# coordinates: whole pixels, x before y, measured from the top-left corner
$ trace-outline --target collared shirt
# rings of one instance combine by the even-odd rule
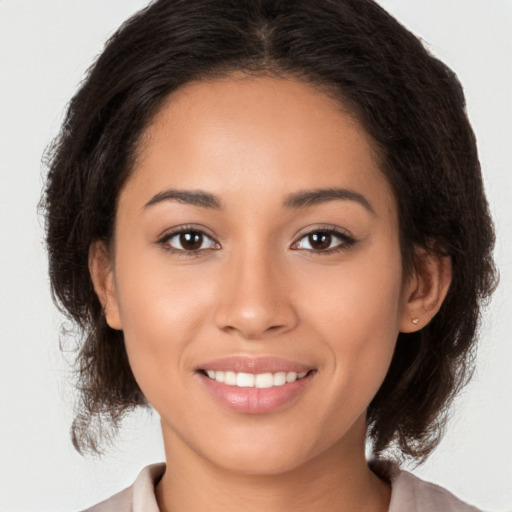
[[[402,470],[395,464],[388,461],[378,461],[372,464],[372,469],[380,475],[389,480],[392,488],[389,512],[482,512],[477,509],[459,500],[444,488],[422,480],[408,472]],[[155,494],[155,487],[165,471],[165,463],[151,465],[144,468],[132,486],[104,501],[83,512],[159,512]]]

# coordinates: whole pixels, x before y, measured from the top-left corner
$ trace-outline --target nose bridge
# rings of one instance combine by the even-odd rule
[[[226,275],[223,281],[223,288],[216,312],[216,322],[219,328],[230,331],[235,331],[245,338],[257,338],[272,332],[287,330],[295,325],[297,318],[290,299],[287,293],[286,274],[282,267],[283,263],[269,248],[255,247],[253,243],[251,247],[247,246],[239,248],[232,253],[224,268]]]

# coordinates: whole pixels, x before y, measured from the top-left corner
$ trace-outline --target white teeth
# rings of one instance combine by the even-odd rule
[[[237,373],[232,371],[219,371],[207,370],[206,373],[209,378],[226,384],[231,386],[244,387],[253,387],[262,389],[277,386],[281,386],[287,383],[292,383],[306,376],[308,372],[283,372],[255,374],[241,372]]]
[[[237,375],[235,372],[231,371],[227,371],[225,372],[225,376],[224,383],[225,383],[229,385],[237,385]],[[216,377],[211,377],[214,378]]]
[[[280,386],[286,384],[286,372],[277,372],[279,373],[275,373],[273,377],[273,382],[274,386]]]
[[[258,388],[269,388],[273,386],[273,377],[272,373],[265,373],[263,374],[257,374],[255,377],[255,387]]]
[[[255,376],[254,374],[242,373],[238,373],[236,377],[236,385],[239,387],[254,387],[255,380]]]
[[[296,379],[297,381],[297,373],[295,372],[287,372],[286,377],[286,382],[289,383],[294,382]]]

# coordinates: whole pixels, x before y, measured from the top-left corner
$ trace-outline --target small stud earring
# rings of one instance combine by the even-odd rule
[[[413,320],[412,318],[412,323],[416,325],[417,324],[419,323],[419,318],[414,318]]]

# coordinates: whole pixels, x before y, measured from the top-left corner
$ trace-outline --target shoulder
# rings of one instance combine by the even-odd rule
[[[131,512],[132,508],[132,488],[130,487],[103,501],[83,511],[84,512]]]
[[[384,477],[390,481],[392,488],[391,500],[389,512],[480,512],[478,509],[460,500],[447,490],[435,484],[425,481],[406,471],[401,470],[397,465],[388,461],[376,461],[371,464],[372,469],[378,474]]]
[[[151,465],[144,468],[139,475],[133,485],[94,506],[83,511],[84,512],[159,512],[154,491],[156,485],[165,471],[165,464],[161,463]]]

